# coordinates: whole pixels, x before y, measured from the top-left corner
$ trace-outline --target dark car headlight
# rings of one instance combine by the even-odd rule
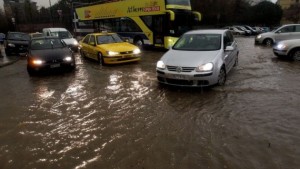
[[[67,62],[70,62],[74,59],[70,56],[66,56],[63,60]]]
[[[43,60],[37,59],[32,59],[31,62],[31,64],[38,66],[42,65],[44,62]]]
[[[15,44],[9,43],[6,45],[10,47],[15,47]]]

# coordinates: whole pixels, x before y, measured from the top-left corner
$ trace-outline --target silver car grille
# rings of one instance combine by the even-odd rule
[[[179,72],[177,71],[184,72],[191,72],[196,69],[194,68],[196,67],[187,67],[173,66],[167,66],[167,69],[170,71]]]

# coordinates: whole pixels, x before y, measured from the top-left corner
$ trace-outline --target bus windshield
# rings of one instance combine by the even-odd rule
[[[179,5],[190,6],[190,0],[166,0],[166,4],[169,5]]]

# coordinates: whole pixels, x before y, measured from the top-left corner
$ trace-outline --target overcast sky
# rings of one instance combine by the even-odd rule
[[[50,5],[49,0],[31,0],[37,2],[37,5],[39,8],[43,6],[45,7],[49,7]],[[50,0],[51,4],[52,5],[56,3],[57,3],[58,0]],[[3,8],[3,0],[0,0],[0,8]],[[271,0],[272,2],[276,2],[278,0]]]

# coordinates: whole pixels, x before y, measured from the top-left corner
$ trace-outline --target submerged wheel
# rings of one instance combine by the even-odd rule
[[[273,40],[271,39],[266,39],[264,42],[265,45],[268,46],[272,46],[273,44]]]
[[[142,39],[141,38],[137,38],[134,42],[134,44],[140,48],[141,49],[142,48],[144,44]]]
[[[98,63],[101,65],[105,65],[103,56],[101,52],[99,52],[98,55]]]
[[[226,79],[226,72],[224,67],[222,67],[219,74],[218,78],[218,82],[217,85],[221,86],[225,85]]]
[[[298,50],[294,50],[291,54],[292,59],[296,61],[300,61],[300,49],[296,49]]]

